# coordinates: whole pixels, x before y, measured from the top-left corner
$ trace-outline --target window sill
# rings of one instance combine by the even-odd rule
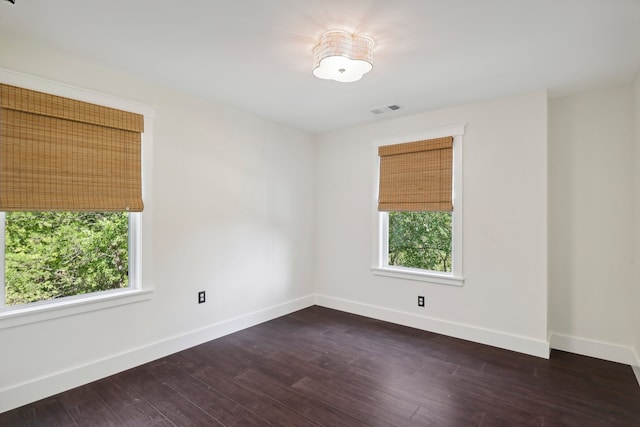
[[[64,299],[31,304],[26,306],[8,307],[0,311],[0,330],[17,326],[46,321],[58,318],[130,304],[151,299],[153,289],[132,290],[107,291],[83,296],[71,297]]]
[[[376,275],[396,278],[408,280],[421,281],[438,284],[454,286],[463,286],[464,282],[464,278],[444,273],[440,274],[436,272],[428,272],[423,270],[404,268],[380,267],[372,267],[371,272]]]

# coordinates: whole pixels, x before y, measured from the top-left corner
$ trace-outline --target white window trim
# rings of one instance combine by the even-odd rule
[[[454,286],[464,286],[463,265],[463,171],[462,140],[465,129],[465,124],[430,130],[424,133],[373,141],[372,147],[375,176],[374,175],[373,220],[374,227],[373,234],[374,247],[372,255],[373,265],[370,271],[375,275]],[[452,272],[448,273],[405,267],[391,266],[387,265],[388,241],[388,212],[378,212],[379,164],[378,147],[383,146],[421,140],[438,138],[448,136],[453,136],[453,203],[454,207],[452,223]]]
[[[129,288],[85,294],[15,306],[4,306],[5,297],[4,280],[4,258],[5,214],[0,211],[0,253],[3,268],[0,279],[0,329],[2,329],[64,317],[149,300],[153,292],[152,287],[143,283],[142,241],[143,215],[149,220],[149,213],[129,213]],[[136,113],[143,115],[145,131],[142,135],[142,159],[143,168],[142,191],[145,202],[145,208],[149,209],[150,191],[150,184],[145,177],[151,177],[151,168],[148,163],[153,145],[153,121],[155,117],[155,109],[150,106],[92,91],[1,68],[0,69],[0,82],[7,84],[87,102]],[[144,244],[149,246],[148,238]]]

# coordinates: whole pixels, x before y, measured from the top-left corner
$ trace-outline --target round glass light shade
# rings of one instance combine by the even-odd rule
[[[352,82],[361,79],[363,75],[372,70],[373,56],[373,47],[374,43],[372,39],[364,36],[360,36],[349,33],[345,31],[330,31],[321,36],[319,44],[315,46],[313,51],[314,61],[313,74],[317,77],[323,79],[330,79],[342,82]]]

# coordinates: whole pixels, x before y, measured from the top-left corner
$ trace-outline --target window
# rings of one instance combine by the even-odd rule
[[[74,99],[0,83],[0,328],[146,299],[149,291],[141,291],[142,167],[142,134],[144,125],[151,123],[146,114],[132,113],[103,105],[131,107],[133,111],[149,112],[144,106],[42,80],[0,71],[0,78],[64,95],[70,93]],[[76,99],[88,99],[98,104],[84,102]]]
[[[399,211],[387,212],[387,266],[416,268],[430,271],[447,272],[452,272],[452,212],[430,211],[409,212]]]
[[[376,211],[377,220],[376,239],[378,243],[372,273],[381,275],[453,285],[462,285],[462,153],[461,146],[464,126],[434,131],[424,135],[381,142],[375,144],[377,202]]]
[[[109,290],[129,288],[129,239],[130,217],[140,215],[135,213],[115,212],[12,212],[2,213],[0,230],[4,232],[4,256],[0,260],[4,281],[4,306],[14,306]]]

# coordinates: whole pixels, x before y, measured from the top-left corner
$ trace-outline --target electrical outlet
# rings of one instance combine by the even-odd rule
[[[201,291],[199,292],[198,293],[198,304],[205,303],[206,300],[205,295],[205,291]]]
[[[418,306],[421,307],[425,307],[425,297],[423,296],[418,296]]]

